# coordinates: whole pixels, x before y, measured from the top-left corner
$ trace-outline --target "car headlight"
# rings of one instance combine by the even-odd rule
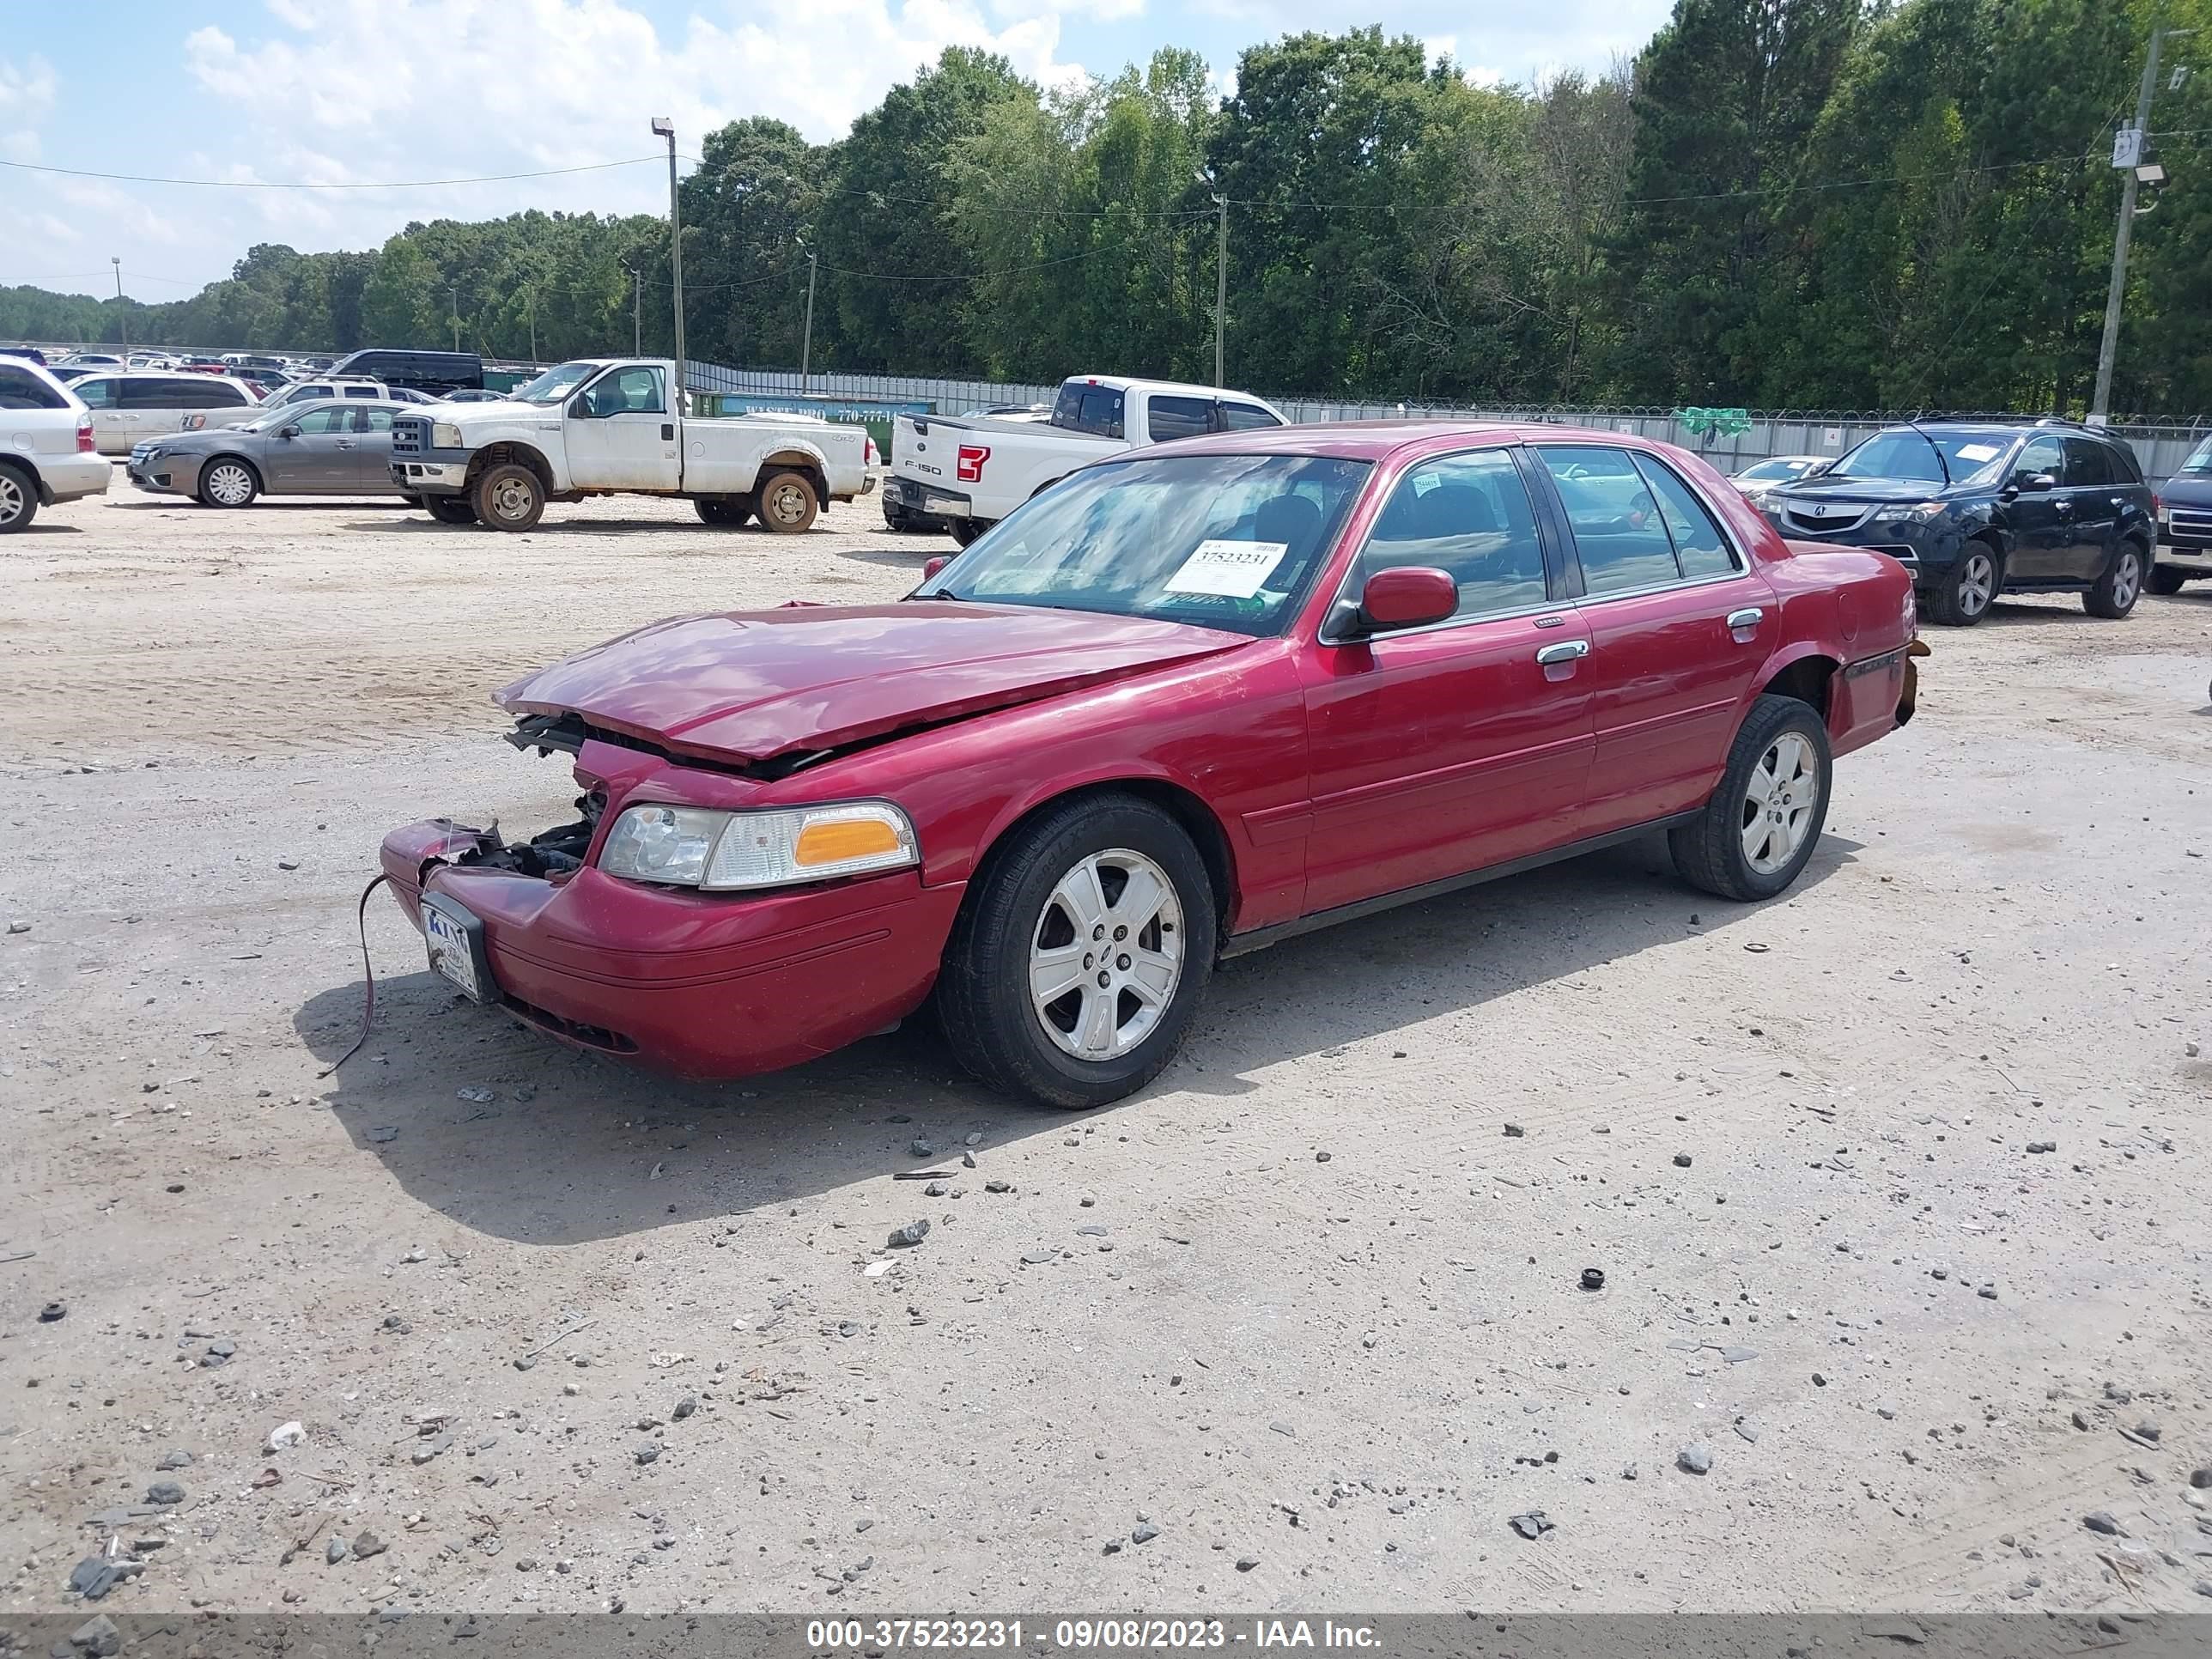
[[[459,427],[450,422],[433,422],[431,432],[431,447],[443,449],[458,449],[465,447]]]
[[[1948,510],[1950,503],[1938,501],[1923,502],[1898,509],[1893,515],[1899,522],[1921,524],[1930,522],[1941,517]]]
[[[807,883],[911,866],[919,862],[917,842],[910,823],[900,809],[884,802],[860,802],[773,811],[734,812],[657,805],[629,807],[619,815],[601,852],[598,866],[606,873],[624,878],[713,890],[737,890]]]

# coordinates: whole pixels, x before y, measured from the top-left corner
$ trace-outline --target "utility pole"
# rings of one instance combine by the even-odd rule
[[[633,297],[634,356],[641,356],[641,315],[640,305],[641,272],[640,268],[626,265],[623,266],[632,277]]]
[[[538,358],[534,313],[535,290],[533,287],[526,290],[526,295],[531,344],[531,359],[533,368],[538,365]]]
[[[1215,188],[1216,181],[1210,169],[1194,169],[1195,179],[1208,187],[1218,211],[1217,254],[1217,288],[1214,338],[1214,384],[1218,389],[1224,386],[1224,339],[1227,281],[1228,213],[1229,198]]]
[[[685,362],[684,287],[681,253],[681,231],[675,131],[672,118],[654,117],[650,124],[653,133],[667,140],[669,163],[672,237],[672,259],[674,313],[675,409],[681,413],[686,407],[684,392]]]
[[[111,263],[114,266],[118,307],[118,329],[121,336],[122,355],[127,366],[128,357],[127,314],[120,275],[120,256],[111,256]]]
[[[2166,38],[2196,33],[2192,30],[2168,30],[2154,26],[2150,35],[2131,133],[2124,131],[2114,143],[2113,165],[2123,171],[2123,191],[2117,226],[2106,307],[2089,418],[2091,424],[2103,424],[2109,420],[2110,397],[2124,301],[2127,262],[2140,179],[2153,169],[2143,163],[2160,47]]]
[[[811,337],[817,270],[817,253],[803,238],[796,238],[798,245],[806,251],[809,264],[809,279],[805,305],[802,352],[802,395],[811,394]]]
[[[459,292],[457,284],[451,289],[452,309],[451,321],[453,341],[453,349],[457,353],[460,350],[460,319],[459,313]]]

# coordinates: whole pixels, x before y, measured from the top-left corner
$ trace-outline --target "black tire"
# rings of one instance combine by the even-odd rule
[[[469,496],[477,521],[491,528],[511,533],[528,532],[540,521],[545,504],[545,488],[538,475],[528,466],[511,462],[488,466],[476,481]]]
[[[803,473],[791,470],[778,471],[760,483],[754,495],[754,508],[765,529],[781,534],[800,534],[811,527],[820,512],[820,497],[813,483]]]
[[[425,495],[423,503],[431,516],[440,523],[453,525],[472,525],[477,522],[476,508],[466,496],[456,495]]]
[[[1925,612],[1936,623],[1954,627],[1972,626],[1982,621],[2002,589],[2003,571],[2002,557],[1990,544],[1978,541],[1967,542],[1959,559],[1929,592]]]
[[[1817,709],[1796,698],[1765,693],[1757,698],[1735,739],[1721,782],[1698,817],[1669,830],[1669,847],[1678,871],[1692,886],[1723,897],[1748,902],[1773,897],[1792,884],[1812,854],[1824,827],[1832,781],[1832,757],[1824,723]],[[1802,739],[1814,763],[1811,799],[1807,801],[1802,784],[1784,793],[1753,794],[1754,772],[1774,777],[1773,758],[1783,757],[1785,778],[1790,769],[1784,746],[1791,737]],[[1769,842],[1780,861],[1766,868],[1753,861],[1747,842],[1762,819],[1770,832],[1799,836],[1786,857]]]
[[[712,526],[733,529],[742,527],[752,515],[753,505],[749,497],[701,499],[695,501],[695,507],[702,522]]]
[[[957,544],[963,549],[973,544],[990,526],[983,521],[972,518],[952,518],[947,521],[947,530]]]
[[[18,533],[27,529],[33,520],[40,507],[36,483],[27,470],[12,465],[0,464],[0,534]]]
[[[902,504],[895,503],[886,499],[883,504],[883,514],[887,530],[895,532],[903,532],[908,529],[910,522],[908,511]]]
[[[2122,541],[2093,586],[2081,596],[2084,610],[2090,617],[2109,620],[2124,619],[2132,611],[2143,590],[2145,568],[2148,562],[2141,545],[2132,540]]]
[[[1098,1107],[1132,1094],[1156,1077],[1177,1053],[1203,996],[1217,951],[1215,897],[1205,864],[1189,837],[1170,813],[1132,795],[1104,793],[1077,798],[1042,812],[994,847],[969,891],[946,951],[938,988],[939,1012],[949,1046],[961,1063],[987,1083],[1045,1106],[1070,1109]],[[1108,930],[1100,945],[1150,943],[1154,963],[1180,951],[1164,1002],[1146,1022],[1141,997],[1117,984],[1095,1001],[1091,995],[1092,975],[1121,977],[1129,952],[1085,954],[1077,970],[1073,953],[1086,945],[1079,922],[1055,894],[1063,879],[1095,857],[1096,894],[1109,905],[1095,926]],[[1172,901],[1127,939],[1114,936],[1113,910],[1139,877],[1164,880]],[[1040,1008],[1031,996],[1032,950],[1069,950],[1069,969],[1079,976],[1060,997]],[[1129,1037],[1128,1049],[1097,1060],[1083,1059],[1053,1037],[1047,1023],[1079,1044],[1082,1013],[1100,1006],[1115,1024],[1097,1029],[1109,1048]]]
[[[2189,579],[2188,574],[2172,566],[2154,564],[2148,574],[2148,582],[2150,592],[2163,596],[2171,596],[2180,592]]]
[[[224,508],[243,507],[251,505],[264,488],[257,471],[251,463],[238,456],[226,454],[212,457],[201,467],[195,491],[196,499],[204,506]]]
[[[410,509],[421,507],[424,498],[416,494],[406,492],[401,492],[399,497],[404,506]]]

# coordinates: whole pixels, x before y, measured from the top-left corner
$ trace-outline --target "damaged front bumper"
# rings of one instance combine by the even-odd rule
[[[520,843],[442,818],[406,825],[386,836],[380,860],[397,900],[418,930],[426,930],[433,964],[464,991],[562,1041],[688,1077],[724,1079],[808,1061],[903,1019],[927,997],[963,890],[959,884],[925,886],[915,870],[778,891],[711,895],[609,877],[584,860],[603,813],[586,812],[586,823]]]
[[[405,493],[442,495],[460,494],[466,486],[471,455],[468,450],[421,449],[401,452],[396,441],[389,472],[395,486]]]

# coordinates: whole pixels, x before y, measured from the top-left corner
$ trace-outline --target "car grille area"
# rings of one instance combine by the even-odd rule
[[[392,454],[396,458],[409,456],[418,457],[429,447],[430,422],[420,416],[395,416],[392,425]]]
[[[2168,531],[2170,535],[2198,543],[2212,543],[2212,509],[2196,507],[2172,507],[2169,509]]]

